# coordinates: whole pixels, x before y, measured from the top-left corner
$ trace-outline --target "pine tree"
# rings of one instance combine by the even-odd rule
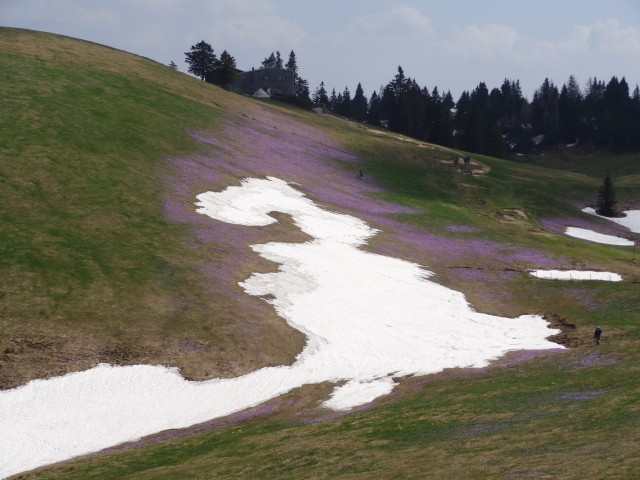
[[[276,68],[277,62],[276,55],[272,52],[269,57],[267,57],[263,60],[261,64],[262,68]]]
[[[275,67],[279,69],[282,69],[283,67],[283,61],[281,57],[281,55],[279,51],[276,51]]]
[[[358,121],[363,121],[367,118],[367,113],[368,103],[362,88],[361,83],[358,83],[353,99],[351,100],[350,111],[350,117]]]
[[[210,44],[206,43],[204,40],[192,46],[189,52],[185,52],[186,59],[185,60],[189,66],[188,71],[203,80],[215,70],[217,59],[213,49]]]
[[[297,78],[298,74],[298,69],[296,56],[293,50],[292,49],[289,55],[289,58],[285,66],[286,69],[293,72],[294,76],[294,83]]]
[[[346,85],[345,88],[341,96],[341,100],[340,104],[338,108],[338,113],[343,116],[350,117],[351,115],[351,95],[349,90]]]
[[[600,146],[606,145],[606,127],[607,125],[605,115],[605,85],[603,81],[598,81],[596,77],[588,81],[583,104],[586,123],[585,128],[585,141]]]
[[[374,89],[371,95],[369,102],[369,107],[367,113],[367,121],[369,124],[379,126],[380,122],[380,98]]]
[[[607,174],[599,190],[598,195],[596,213],[603,216],[609,217],[613,217],[617,216],[616,204],[617,204],[613,183],[609,174]]]
[[[175,62],[171,61],[168,66],[171,70],[177,71],[178,69],[177,64],[176,66]]]
[[[335,113],[337,113],[337,109],[341,98],[339,100],[334,87],[332,91],[331,95],[329,99],[329,106],[331,111]]]
[[[323,82],[322,80],[319,86],[315,91],[312,100],[315,106],[320,107],[329,108],[329,99]]]
[[[544,134],[544,145],[554,146],[557,142],[559,129],[559,105],[558,107],[559,93],[557,87],[546,77],[541,87],[534,93],[532,104],[531,102],[533,127],[536,135]]]
[[[236,80],[237,76],[236,62],[233,56],[231,56],[226,50],[221,53],[220,59],[216,63],[216,67],[208,81],[215,84],[220,85],[227,88],[229,84]]]
[[[296,96],[308,100],[309,105],[311,103],[309,85],[308,81],[302,77],[298,77],[295,83]]]
[[[572,74],[567,82],[562,88],[560,94],[558,103],[559,117],[559,126],[561,139],[568,142],[573,142],[581,137],[583,132],[582,124],[583,118],[582,104],[583,100],[580,88],[574,76]]]
[[[629,95],[629,87],[624,76],[620,81],[614,76],[606,87],[604,92],[607,141],[613,149],[619,151],[627,149],[632,143],[632,133],[633,129],[632,122],[630,115],[632,101]]]

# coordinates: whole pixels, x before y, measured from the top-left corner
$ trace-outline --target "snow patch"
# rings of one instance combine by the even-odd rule
[[[630,240],[615,236],[598,233],[591,230],[575,227],[566,227],[565,232],[566,234],[575,238],[591,241],[597,243],[620,246],[633,246],[634,242]]]
[[[623,217],[607,217],[599,215],[596,212],[592,207],[587,207],[582,210],[583,212],[608,220],[612,221],[621,225],[635,233],[640,233],[640,210],[627,210],[623,212],[626,215]]]
[[[251,246],[259,255],[281,264],[277,272],[255,273],[240,284],[249,295],[265,295],[279,314],[293,327],[307,334],[308,342],[292,366],[267,367],[237,378],[192,382],[183,379],[175,369],[143,365],[120,367],[101,365],[92,369],[46,380],[37,380],[12,390],[0,392],[0,478],[170,429],[182,428],[251,407],[306,384],[326,382],[340,383],[324,406],[335,409],[350,409],[393,391],[393,378],[434,373],[453,367],[481,367],[510,351],[564,348],[545,339],[558,332],[539,316],[526,315],[511,319],[475,312],[462,294],[427,279],[433,274],[415,263],[359,250],[376,231],[359,218],[324,210],[281,179],[245,179],[240,186],[198,195],[198,212],[222,222],[260,226],[276,222],[268,213],[276,211],[291,215],[295,224],[314,239],[298,244],[274,242]]]
[[[567,270],[532,270],[528,273],[540,279],[567,280],[589,280],[610,281],[615,282],[622,281],[622,278],[619,274],[610,272],[589,271]]]

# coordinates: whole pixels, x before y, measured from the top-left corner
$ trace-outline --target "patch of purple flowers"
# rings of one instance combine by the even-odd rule
[[[603,389],[599,391],[591,391],[569,392],[565,393],[560,396],[560,401],[568,402],[579,401],[587,401],[597,397],[606,393]]]
[[[576,368],[580,368],[600,366],[605,366],[614,364],[618,363],[618,359],[606,356],[599,354],[590,354],[580,359],[574,364]]]
[[[473,233],[478,231],[479,229],[475,227],[466,225],[450,225],[444,227],[444,230],[451,233]]]

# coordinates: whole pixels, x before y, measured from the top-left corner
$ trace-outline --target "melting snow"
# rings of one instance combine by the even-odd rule
[[[308,342],[293,365],[264,368],[241,377],[197,382],[185,381],[175,369],[144,365],[120,367],[106,365],[52,379],[32,381],[21,387],[0,393],[0,476],[6,476],[95,451],[167,429],[181,428],[251,407],[303,385],[324,382],[340,382],[324,405],[335,410],[348,409],[389,393],[395,386],[394,378],[438,372],[451,367],[482,367],[509,351],[523,349],[557,349],[562,347],[545,339],[556,332],[540,316],[526,315],[511,319],[475,312],[466,301],[464,295],[428,280],[432,274],[416,264],[359,250],[376,231],[356,217],[325,211],[281,179],[247,179],[240,185],[218,193],[208,192],[198,196],[198,212],[220,221],[252,226],[275,223],[269,212],[276,211],[291,215],[295,224],[315,240],[297,244],[271,242],[251,247],[260,255],[281,265],[276,273],[255,273],[240,285],[251,295],[264,295],[289,325],[307,334]]]
[[[595,210],[591,207],[585,207],[582,211],[586,213],[594,215],[604,219],[612,221],[621,225],[627,228],[635,233],[640,233],[640,210],[629,210],[622,212],[626,215],[623,217],[615,218],[609,217],[605,217],[597,214]]]
[[[574,227],[566,227],[565,233],[570,236],[581,239],[603,244],[622,246],[633,246],[634,242],[630,240],[615,236],[598,233],[591,230]]]
[[[611,281],[615,282],[622,281],[622,278],[619,274],[610,272],[590,271],[566,270],[533,270],[528,272],[537,278],[559,280],[590,280]]]

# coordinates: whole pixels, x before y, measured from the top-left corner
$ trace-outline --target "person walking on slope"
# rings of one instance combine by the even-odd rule
[[[598,344],[599,346],[602,333],[602,330],[600,326],[597,326],[594,332],[594,336],[596,344],[597,346]]]

